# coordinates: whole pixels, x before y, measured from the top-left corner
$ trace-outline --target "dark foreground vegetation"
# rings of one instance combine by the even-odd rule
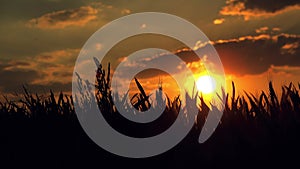
[[[209,108],[202,98],[188,98],[201,100],[198,116],[192,129],[186,138],[170,151],[154,157],[143,159],[131,159],[113,155],[103,150],[90,140],[81,127],[74,112],[73,101],[72,97],[60,93],[56,98],[51,91],[49,96],[45,98],[31,93],[24,88],[24,93],[19,101],[7,101],[0,103],[0,168],[30,168],[34,167],[43,168],[261,168],[265,167],[288,168],[298,168],[300,164],[300,98],[299,94],[300,86],[289,85],[283,86],[280,96],[275,93],[272,84],[269,82],[269,91],[262,92],[258,97],[246,92],[243,96],[236,96],[235,89],[229,96],[225,94],[226,101],[224,113],[221,122],[212,137],[203,144],[198,143],[199,134],[208,112]],[[96,86],[98,105],[107,121],[119,132],[136,137],[146,137],[160,133],[170,126],[177,116],[181,103],[179,97],[172,100],[167,98],[167,105],[163,114],[156,121],[143,125],[127,121],[117,112],[113,104],[110,87],[109,71],[105,72],[99,64]],[[137,80],[135,81],[140,92],[132,96],[131,102],[135,108],[142,111],[148,109],[150,105],[149,98]],[[119,102],[125,102],[120,97]]]

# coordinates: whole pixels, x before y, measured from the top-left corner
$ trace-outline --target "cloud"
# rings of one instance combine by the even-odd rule
[[[300,67],[298,66],[290,66],[286,65],[280,66],[271,65],[266,71],[260,74],[251,74],[243,76],[228,75],[227,78],[227,85],[230,86],[232,81],[234,81],[235,85],[236,87],[237,85],[236,92],[244,95],[244,91],[250,92],[254,94],[255,94],[263,90],[268,92],[268,81],[272,81],[275,91],[281,91],[281,86],[284,85],[289,85],[290,82],[292,82],[296,85],[299,81],[300,77]],[[227,88],[227,92],[232,93],[231,88]]]
[[[130,72],[134,72],[137,67],[144,67],[147,65],[156,65],[156,67],[159,67],[163,69],[167,66],[168,66],[169,73],[173,74],[177,74],[181,72],[184,67],[183,66],[183,61],[187,63],[187,65],[193,65],[190,63],[195,62],[199,62],[200,60],[198,56],[191,50],[187,49],[183,49],[172,52],[180,58],[180,60],[174,59],[170,59],[171,55],[169,54],[164,53],[160,53],[155,55],[150,54],[146,56],[140,56],[137,58],[132,58],[128,59],[128,57],[118,59],[119,62],[125,62],[124,67],[122,67],[122,71],[117,75],[120,77],[127,77],[132,74]],[[140,79],[144,79],[153,77],[158,76],[164,76],[167,74],[163,72],[156,69],[148,69],[142,74],[138,75],[139,80]]]
[[[90,6],[84,6],[74,9],[56,11],[51,13],[48,13],[37,18],[32,19],[28,21],[27,26],[30,27],[36,27],[42,29],[59,29],[64,28],[70,26],[83,26],[87,24],[89,22],[95,19],[98,12],[98,10]]]
[[[224,15],[235,16],[243,16],[245,20],[249,20],[250,18],[257,17],[269,17],[286,12],[293,10],[299,10],[300,8],[300,2],[297,0],[244,0],[227,0],[226,2],[226,6],[225,6],[220,10],[220,14],[226,16]]]
[[[215,47],[220,57],[226,73],[230,74],[234,74],[238,76],[253,75],[258,75],[268,70],[272,65],[277,66],[281,66],[285,65],[292,66],[300,66],[300,58],[298,57],[300,53],[300,47],[299,43],[300,39],[300,35],[288,34],[283,33],[274,35],[273,28],[263,27],[256,30],[261,34],[244,36],[230,39],[223,39],[207,42],[197,42],[194,49],[200,56],[205,56],[205,51],[212,45]],[[210,56],[204,57],[201,62],[193,51],[185,49],[173,52],[189,65],[188,67],[194,72],[198,72],[205,71],[200,63],[204,63],[204,66],[208,66],[210,71],[214,67],[207,64],[211,64]],[[169,65],[176,65],[178,66],[173,66],[172,73],[176,74],[180,72],[180,63],[173,63],[172,61],[162,62],[160,57],[164,56],[163,54],[159,57],[150,57],[138,63],[143,65],[140,65],[133,63],[128,64],[125,73],[129,72],[137,66],[142,66],[149,63],[159,65],[162,67],[166,66],[165,63]],[[140,78],[148,78],[161,75],[158,70],[150,70]]]
[[[38,94],[44,93],[48,95],[50,90],[51,90],[56,93],[57,92],[64,92],[64,94],[71,94],[72,87],[72,83],[70,82],[60,83],[62,82],[50,82],[52,83],[42,84],[29,84],[25,85],[28,90],[34,93],[40,93]]]
[[[30,62],[26,61],[14,60],[10,60],[12,61],[7,61],[4,63],[0,62],[0,70],[10,71],[8,70],[13,71],[19,69],[28,69],[28,68],[30,69],[32,65]]]
[[[259,74],[266,71],[271,65],[280,66],[284,65],[295,66],[300,66],[300,58],[298,57],[300,53],[299,43],[300,39],[300,35],[296,35],[284,34],[274,35],[262,34],[255,36],[247,36],[241,37],[234,39],[220,40],[213,42],[214,45],[219,54],[223,64],[227,73],[232,73],[238,75],[255,74]]]
[[[216,19],[212,22],[216,25],[222,24],[222,23],[226,20],[223,18],[219,18],[221,19]]]
[[[269,28],[265,26],[266,27],[262,27],[260,28],[255,30],[255,32],[259,34],[260,33],[267,33],[265,32],[269,30]]]
[[[75,60],[80,51],[80,49],[65,49],[63,50],[56,50],[48,52],[43,52],[35,56],[36,61],[41,62],[49,63],[53,63],[67,65],[73,65],[75,62]]]
[[[9,67],[13,66],[13,64],[0,64],[0,88],[3,93],[15,92],[22,87],[23,84],[30,83],[35,80],[40,78],[43,76],[42,73],[39,72],[33,69],[22,69],[18,68],[12,69],[6,69]]]
[[[278,32],[282,30],[281,29],[276,27],[272,28],[273,33],[274,32]]]
[[[140,29],[144,29],[148,26],[146,24],[142,24],[140,27]]]
[[[131,12],[131,10],[127,9],[123,9],[122,11],[121,9],[121,14],[125,15],[126,14],[130,14]]]
[[[271,65],[268,71],[270,71],[274,73],[283,73],[287,75],[300,75],[300,67],[298,66],[293,66],[293,67],[285,65],[281,66],[277,66]]]
[[[80,51],[80,49],[66,49],[64,50],[58,50],[47,52],[43,52],[35,56],[34,57],[35,62],[34,69],[39,70],[43,72],[44,76],[37,80],[32,82],[34,84],[38,84],[59,83],[66,83],[70,81],[71,81],[73,69],[77,57]]]
[[[297,50],[299,50],[300,44],[299,46],[299,42],[294,42],[292,43],[288,43],[281,47],[281,50],[282,54],[290,54],[292,55],[296,54]]]
[[[95,46],[96,50],[98,51],[102,50],[103,46],[101,43],[97,43]]]
[[[70,91],[74,65],[80,49],[66,49],[64,50],[58,50],[47,52],[43,52],[37,55],[32,57],[24,58],[21,60],[13,60],[2,62],[0,60],[0,90],[5,93],[18,92],[22,92],[22,85],[27,84],[31,88],[37,88],[36,92],[37,91],[46,91],[43,89],[57,89],[65,91]]]
[[[276,27],[271,28],[267,26],[262,26],[264,27],[261,27],[257,29],[255,29],[255,32],[258,34],[277,34],[282,30],[280,28]]]

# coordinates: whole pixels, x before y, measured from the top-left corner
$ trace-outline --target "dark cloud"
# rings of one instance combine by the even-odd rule
[[[0,91],[6,93],[17,92],[17,93],[22,91],[22,85],[27,84],[31,86],[41,88],[43,87],[48,89],[52,87],[55,88],[62,86],[62,89],[69,89],[63,84],[69,83],[72,79],[72,72],[78,50],[79,49],[67,49],[63,50],[59,50],[50,52],[44,52],[37,55],[29,58],[25,58],[21,60],[12,59],[8,60],[0,59],[0,80],[1,78],[0,87]],[[37,85],[42,84],[44,85]]]
[[[298,0],[238,0],[234,3],[238,2],[242,2],[245,4],[245,8],[247,9],[256,10],[254,9],[262,10],[264,11],[273,13],[283,9],[289,6],[300,5],[300,1]]]
[[[21,61],[13,61],[12,64],[16,66],[30,66],[31,64],[29,62]]]
[[[42,75],[38,72],[34,70],[26,69],[20,69],[10,70],[2,69],[6,66],[1,66],[0,64],[0,86],[1,92],[5,93],[12,92],[17,92],[21,88],[23,84],[29,83],[42,77]]]
[[[0,62],[0,70],[1,72],[5,69],[11,66],[13,66],[9,63],[5,62]]]
[[[128,64],[125,65],[122,69],[122,70],[118,76],[121,77],[126,77],[130,76],[133,71],[138,67],[144,67],[144,65],[155,65],[160,68],[161,68],[161,70],[155,69],[147,69],[140,73],[135,76],[139,79],[145,79],[155,77],[168,75],[169,73],[173,75],[174,74],[180,73],[182,70],[178,68],[184,64],[182,63],[186,63],[186,64],[194,62],[199,62],[200,60],[198,56],[194,51],[185,48],[185,49],[177,51],[173,53],[180,59],[169,59],[174,57],[173,56],[169,54],[161,54],[157,56],[151,56],[143,58],[136,58],[137,60],[132,61],[128,61]],[[165,69],[166,68],[170,71],[167,73],[163,71],[160,71]]]
[[[66,72],[56,71],[52,73],[53,76],[60,77],[64,78],[67,77],[69,78],[73,76],[73,73],[71,72]]]
[[[72,88],[72,83],[70,82],[63,83],[59,82],[52,82],[54,83],[42,84],[26,84],[25,87],[32,93],[37,93],[41,94],[46,93],[44,94],[49,94],[50,89],[51,90],[56,93],[57,92],[62,92],[66,93],[71,92]]]
[[[254,36],[245,36],[234,39],[220,40],[211,42],[218,52],[226,73],[238,75],[239,76],[260,74],[266,72],[272,66],[300,66],[300,35],[280,34],[277,35],[262,34]],[[162,59],[164,55],[140,62],[143,64],[154,64],[159,65],[163,68],[166,64],[171,65],[171,73],[177,74],[181,70],[175,65],[180,65],[180,63],[171,60],[167,61]],[[190,50],[181,50],[174,53],[187,63],[198,62],[201,60]],[[151,69],[137,76],[140,78],[148,78],[156,76],[162,76],[166,74],[154,69]],[[202,56],[206,54],[205,51],[209,51],[210,44],[198,49],[196,52]],[[125,74],[139,65],[131,64],[126,69]],[[210,59],[208,55],[207,59],[209,64]],[[193,72],[198,72],[193,67]],[[202,69],[200,66],[196,69]]]
[[[2,94],[13,93],[22,93],[23,91],[22,85],[23,86],[25,86],[34,93],[48,93],[50,89],[56,92],[64,91],[65,92],[70,92],[72,87],[71,80],[66,80],[66,82],[50,82],[43,84],[35,84],[32,82],[45,78],[46,75],[42,73],[32,69],[20,69],[18,68],[10,69],[15,65],[11,64],[6,64],[0,63],[0,93]],[[70,77],[70,73],[54,72],[54,74],[61,77],[66,76]],[[23,62],[15,62],[15,64],[19,64]]]
[[[199,57],[194,51],[190,50],[180,50],[178,51],[176,52],[178,53],[175,53],[178,57],[187,63],[195,62],[200,61]],[[199,52],[198,54],[200,54]]]
[[[299,0],[227,0],[226,2],[226,6],[225,6],[221,9],[220,14],[225,15],[240,16],[244,16],[245,20],[247,20],[252,17],[267,17],[271,16],[295,9],[300,9],[300,4]]]
[[[214,45],[220,56],[225,69],[227,73],[232,73],[238,75],[255,74],[259,74],[264,72],[268,70],[271,65],[280,66],[286,65],[291,66],[300,66],[300,60],[299,56],[300,52],[300,48],[298,44],[300,40],[300,36],[294,35],[281,34],[276,36],[265,35],[253,36],[241,37],[237,39],[226,40],[214,42]],[[286,52],[282,51],[286,50]]]
[[[160,70],[156,69],[147,69],[137,74],[135,77],[139,79],[146,79],[156,77],[162,76],[166,76],[169,75],[169,74]]]

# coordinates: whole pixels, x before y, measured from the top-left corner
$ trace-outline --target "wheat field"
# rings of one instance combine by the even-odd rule
[[[0,145],[1,163],[16,168],[27,166],[56,168],[75,167],[87,167],[95,165],[103,165],[113,167],[119,167],[121,163],[123,167],[140,168],[174,167],[172,168],[203,167],[216,168],[220,167],[241,168],[249,168],[266,166],[270,167],[289,166],[296,164],[300,150],[300,98],[299,94],[300,84],[290,84],[282,87],[280,95],[275,93],[272,82],[269,83],[269,91],[263,91],[258,97],[246,92],[242,95],[236,95],[234,82],[232,82],[233,93],[222,95],[226,99],[224,113],[218,128],[209,140],[203,144],[199,144],[197,140],[210,108],[209,103],[205,102],[203,97],[188,97],[187,99],[200,101],[198,114],[193,127],[186,138],[173,149],[161,155],[145,159],[128,159],[113,155],[103,150],[90,140],[81,128],[74,111],[74,105],[72,96],[66,95],[61,92],[56,96],[51,90],[47,97],[42,97],[37,94],[31,93],[24,87],[24,92],[19,96],[19,100],[13,101],[6,98],[0,105]],[[170,127],[176,118],[185,118],[177,116],[182,102],[179,97],[172,99],[167,97],[164,113],[156,120],[148,124],[140,124],[128,121],[117,112],[113,102],[113,97],[125,107],[125,97],[111,94],[110,77],[110,66],[106,72],[99,64],[97,79],[95,84],[98,107],[109,124],[123,134],[136,137],[147,137],[158,134]],[[134,79],[139,91],[131,97],[131,105],[141,111],[147,110],[151,105],[149,98],[139,81]],[[156,99],[161,99],[161,93],[157,92]]]

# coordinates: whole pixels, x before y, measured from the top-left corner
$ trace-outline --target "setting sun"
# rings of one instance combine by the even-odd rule
[[[216,86],[216,82],[214,78],[208,75],[203,76],[199,77],[196,83],[197,89],[204,94],[209,94],[213,92],[215,90]]]

